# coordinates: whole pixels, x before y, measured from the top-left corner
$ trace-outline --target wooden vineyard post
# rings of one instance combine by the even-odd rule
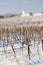
[[[30,45],[28,45],[28,51],[29,59],[30,61]]]
[[[42,52],[43,50],[43,39],[41,40],[42,42]]]

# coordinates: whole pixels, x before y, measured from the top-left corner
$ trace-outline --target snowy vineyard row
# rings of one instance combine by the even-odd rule
[[[18,65],[27,65],[25,64],[30,65],[39,65],[41,62],[43,65],[43,16],[30,16],[28,17],[24,16],[26,17],[18,16],[14,17],[13,15],[13,17],[3,18],[0,19],[0,61],[1,63],[0,64],[3,65],[4,63],[4,65],[8,64],[6,65],[10,64],[8,65],[15,65],[13,64]],[[38,59],[36,62],[35,59]],[[2,62],[3,60],[3,64]]]

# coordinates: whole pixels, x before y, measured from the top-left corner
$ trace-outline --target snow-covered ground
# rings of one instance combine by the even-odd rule
[[[27,45],[25,45],[25,43],[23,48],[22,45],[19,41],[16,41],[16,44],[13,45],[15,51],[15,55],[10,44],[7,46],[3,47],[1,43],[0,46],[0,65],[43,65],[43,57],[42,44],[40,43],[42,43],[40,39],[40,41],[38,40],[34,41],[33,38],[30,43],[31,44],[30,48],[31,52],[30,55],[30,59],[29,61],[28,50]],[[39,44],[38,45],[38,43],[39,43]],[[34,46],[34,44],[35,44],[35,45]]]

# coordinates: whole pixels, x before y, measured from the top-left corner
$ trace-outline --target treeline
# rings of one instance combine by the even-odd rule
[[[4,18],[4,16],[0,16],[0,18]]]

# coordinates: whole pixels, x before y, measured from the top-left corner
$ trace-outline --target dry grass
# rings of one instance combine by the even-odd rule
[[[20,17],[16,16],[16,17],[4,18],[4,19],[0,19],[0,40],[1,40],[1,36],[4,35],[6,38],[8,42],[9,33],[11,33],[11,34],[15,40],[16,39],[18,35],[20,36],[23,35],[25,40],[26,40],[26,38],[30,39],[31,36],[33,36],[34,33],[37,33],[39,35],[39,37],[43,37],[43,26],[38,26],[38,25],[43,24],[43,21],[38,21],[38,22],[36,22],[34,21],[33,23],[32,21],[27,21],[28,22],[20,21],[18,20]],[[17,18],[18,21],[13,21],[16,20],[16,18]],[[37,24],[37,26],[34,26],[34,24]],[[30,24],[32,23],[32,26]],[[26,25],[26,28],[25,25]],[[30,25],[30,26],[29,26]],[[21,27],[22,26],[22,27]]]

